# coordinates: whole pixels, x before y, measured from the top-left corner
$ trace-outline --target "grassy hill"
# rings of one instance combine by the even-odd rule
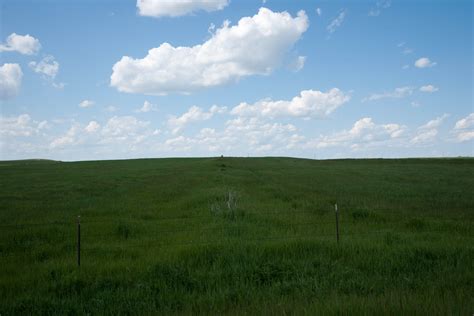
[[[189,313],[234,314],[313,314],[317,313],[378,314],[472,314],[474,310],[474,233],[474,159],[328,160],[324,161],[284,158],[195,158],[189,159],[152,159],[78,162],[28,161],[0,161],[0,315],[37,314],[185,314]],[[81,216],[81,267],[76,262],[77,215]],[[337,202],[340,212],[340,242],[336,243],[334,206]]]

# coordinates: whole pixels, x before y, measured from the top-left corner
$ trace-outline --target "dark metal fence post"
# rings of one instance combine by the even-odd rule
[[[80,223],[80,216],[78,216],[77,221],[77,265],[80,266],[81,244],[81,240]]]
[[[338,211],[337,202],[335,205],[336,224],[336,233],[337,243],[339,243],[339,220]]]

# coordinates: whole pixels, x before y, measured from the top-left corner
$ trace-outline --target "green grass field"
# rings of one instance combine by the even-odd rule
[[[324,161],[284,158],[204,158],[200,159],[152,159],[94,162],[0,161],[0,315],[65,314],[309,314],[455,314],[472,315],[474,311],[474,159],[328,160]],[[76,219],[81,215],[81,267],[76,262]],[[340,243],[336,244],[334,203],[340,209]]]

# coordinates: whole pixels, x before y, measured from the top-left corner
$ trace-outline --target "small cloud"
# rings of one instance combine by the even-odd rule
[[[41,46],[39,40],[28,34],[26,35],[20,35],[13,33],[8,36],[5,44],[0,43],[0,52],[9,51],[14,51],[27,55],[32,55],[36,53],[40,50]]]
[[[59,83],[53,82],[52,85],[55,88],[61,90],[65,87],[66,84],[61,82]]]
[[[427,143],[432,142],[436,137],[438,133],[438,129],[423,129],[418,132],[410,141],[410,143],[414,144]]]
[[[455,133],[456,137],[456,142],[463,142],[467,141],[474,140],[474,113],[470,113],[468,116],[462,119],[457,121],[454,128],[452,132]]]
[[[419,129],[424,129],[437,128],[443,123],[445,119],[449,117],[449,114],[446,113],[441,116],[436,118],[436,119],[431,120],[425,124],[419,127]]]
[[[216,26],[215,26],[214,22],[213,24],[212,22],[208,28],[208,33],[212,36],[214,35]]]
[[[443,114],[443,115],[430,121],[423,125],[419,127],[416,134],[409,142],[413,144],[432,143],[435,139],[438,134],[438,129],[447,117],[449,117],[449,114]]]
[[[326,118],[338,108],[350,100],[350,95],[342,91],[337,88],[333,88],[326,92],[314,90],[304,90],[290,100],[276,100],[264,99],[251,104],[243,102],[233,108],[230,113],[240,117],[267,117],[271,118],[278,117],[297,117],[304,118],[308,117],[317,118]]]
[[[83,108],[87,108],[92,106],[96,103],[94,101],[88,100],[83,100],[83,101],[79,103],[79,107]]]
[[[428,58],[426,57],[422,57],[415,61],[414,65],[418,68],[425,68],[432,67],[436,65],[437,65],[437,63],[432,61]]]
[[[391,0],[380,0],[376,2],[375,7],[371,8],[369,12],[368,11],[368,16],[375,17],[380,15],[382,10],[385,9],[389,8],[391,5]]]
[[[108,112],[114,112],[118,110],[118,108],[116,106],[110,105],[104,109]]]
[[[77,137],[79,132],[79,126],[77,123],[72,125],[70,129],[67,131],[65,135],[53,139],[49,146],[52,150],[53,149],[65,147],[70,145],[74,145],[77,141]]]
[[[371,9],[368,14],[368,16],[375,17],[375,16],[379,16],[381,12],[381,10],[375,9]]]
[[[306,59],[306,56],[298,56],[289,66],[291,71],[292,70],[293,72],[297,72],[299,71],[304,67]]]
[[[337,17],[332,20],[331,22],[327,27],[327,31],[331,34],[335,32],[343,23],[347,14],[347,9],[342,9],[344,10],[341,10]]]
[[[23,73],[19,64],[6,63],[0,67],[0,100],[4,100],[12,98],[19,94],[20,89],[23,75]]]
[[[471,128],[473,128],[474,126],[474,113],[471,113],[466,117],[456,122],[455,127],[456,130]]]
[[[402,69],[406,70],[407,68],[408,70],[409,66],[407,63],[406,65],[402,66]]]
[[[406,42],[401,42],[396,46],[399,48],[403,48],[402,53],[402,54],[407,55],[413,53],[414,50],[413,49],[406,46]]]
[[[193,106],[186,112],[179,117],[175,116],[170,116],[168,120],[168,124],[171,129],[172,134],[176,134],[182,130],[185,126],[192,122],[205,121],[210,119],[216,114],[222,114],[226,112],[227,108],[218,106],[214,104],[207,113],[201,108],[197,106]]]
[[[174,17],[192,14],[199,11],[205,11],[209,12],[221,10],[229,4],[230,0],[202,0],[196,1],[184,0],[177,1],[145,0],[137,0],[136,5],[138,9],[138,14],[142,16],[148,16],[157,18],[166,16],[170,17]]]
[[[457,142],[463,142],[467,141],[472,140],[474,139],[474,130],[469,130],[471,131],[467,131],[459,132],[456,137]]]
[[[55,60],[54,56],[48,55],[43,58],[40,62],[37,62],[33,61],[28,64],[31,69],[35,72],[43,75],[44,78],[54,79],[56,76],[59,70],[59,63]]]
[[[95,121],[90,121],[88,125],[84,128],[87,133],[93,133],[100,129],[100,124]]]
[[[38,128],[39,130],[46,129],[50,128],[50,124],[46,121],[40,121],[42,122],[38,123]]]
[[[381,93],[373,94],[363,99],[362,98],[362,102],[370,101],[374,101],[382,99],[391,98],[402,98],[413,94],[414,88],[409,86],[405,86],[405,87],[396,88],[396,89],[390,92],[385,92]]]
[[[435,92],[439,90],[440,89],[432,85],[426,85],[421,87],[420,86],[419,91],[429,93],[431,93]]]
[[[0,136],[10,137],[8,136],[17,137],[17,136],[28,137],[34,136],[40,134],[42,130],[50,128],[48,121],[43,121],[39,122],[32,119],[29,114],[24,113],[20,115],[11,117],[0,115]]]
[[[142,107],[135,112],[137,112],[146,113],[151,111],[155,111],[157,110],[156,106],[151,103],[147,101],[145,101]]]
[[[338,132],[331,135],[321,136],[320,137],[309,141],[305,146],[312,148],[319,149],[331,147],[341,147],[339,146],[349,147],[354,150],[358,150],[364,148],[374,146],[378,144],[380,145],[395,141],[403,136],[406,130],[405,126],[393,123],[385,124],[376,124],[371,117],[364,117],[354,123],[351,129]]]
[[[64,83],[58,83],[54,81],[59,71],[60,66],[59,64],[52,55],[48,55],[38,62],[32,61],[28,64],[31,69],[36,73],[41,74],[42,78],[47,81],[50,82],[53,87],[57,89],[63,89],[65,85]]]
[[[412,101],[411,104],[412,107],[419,107],[422,105],[420,103],[416,101]]]
[[[320,16],[322,15],[322,9],[318,7],[316,10],[317,15]]]

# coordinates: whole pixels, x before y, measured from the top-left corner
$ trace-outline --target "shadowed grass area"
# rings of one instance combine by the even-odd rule
[[[0,314],[186,314],[191,313],[222,314],[368,314],[471,314],[474,310],[474,255],[473,242],[474,194],[474,159],[329,160],[324,161],[284,158],[198,158],[192,159],[152,159],[64,163],[49,161],[0,161]],[[77,215],[81,215],[82,251],[81,267],[77,268],[75,253]],[[336,244],[334,206],[337,201],[340,211],[341,242]]]

